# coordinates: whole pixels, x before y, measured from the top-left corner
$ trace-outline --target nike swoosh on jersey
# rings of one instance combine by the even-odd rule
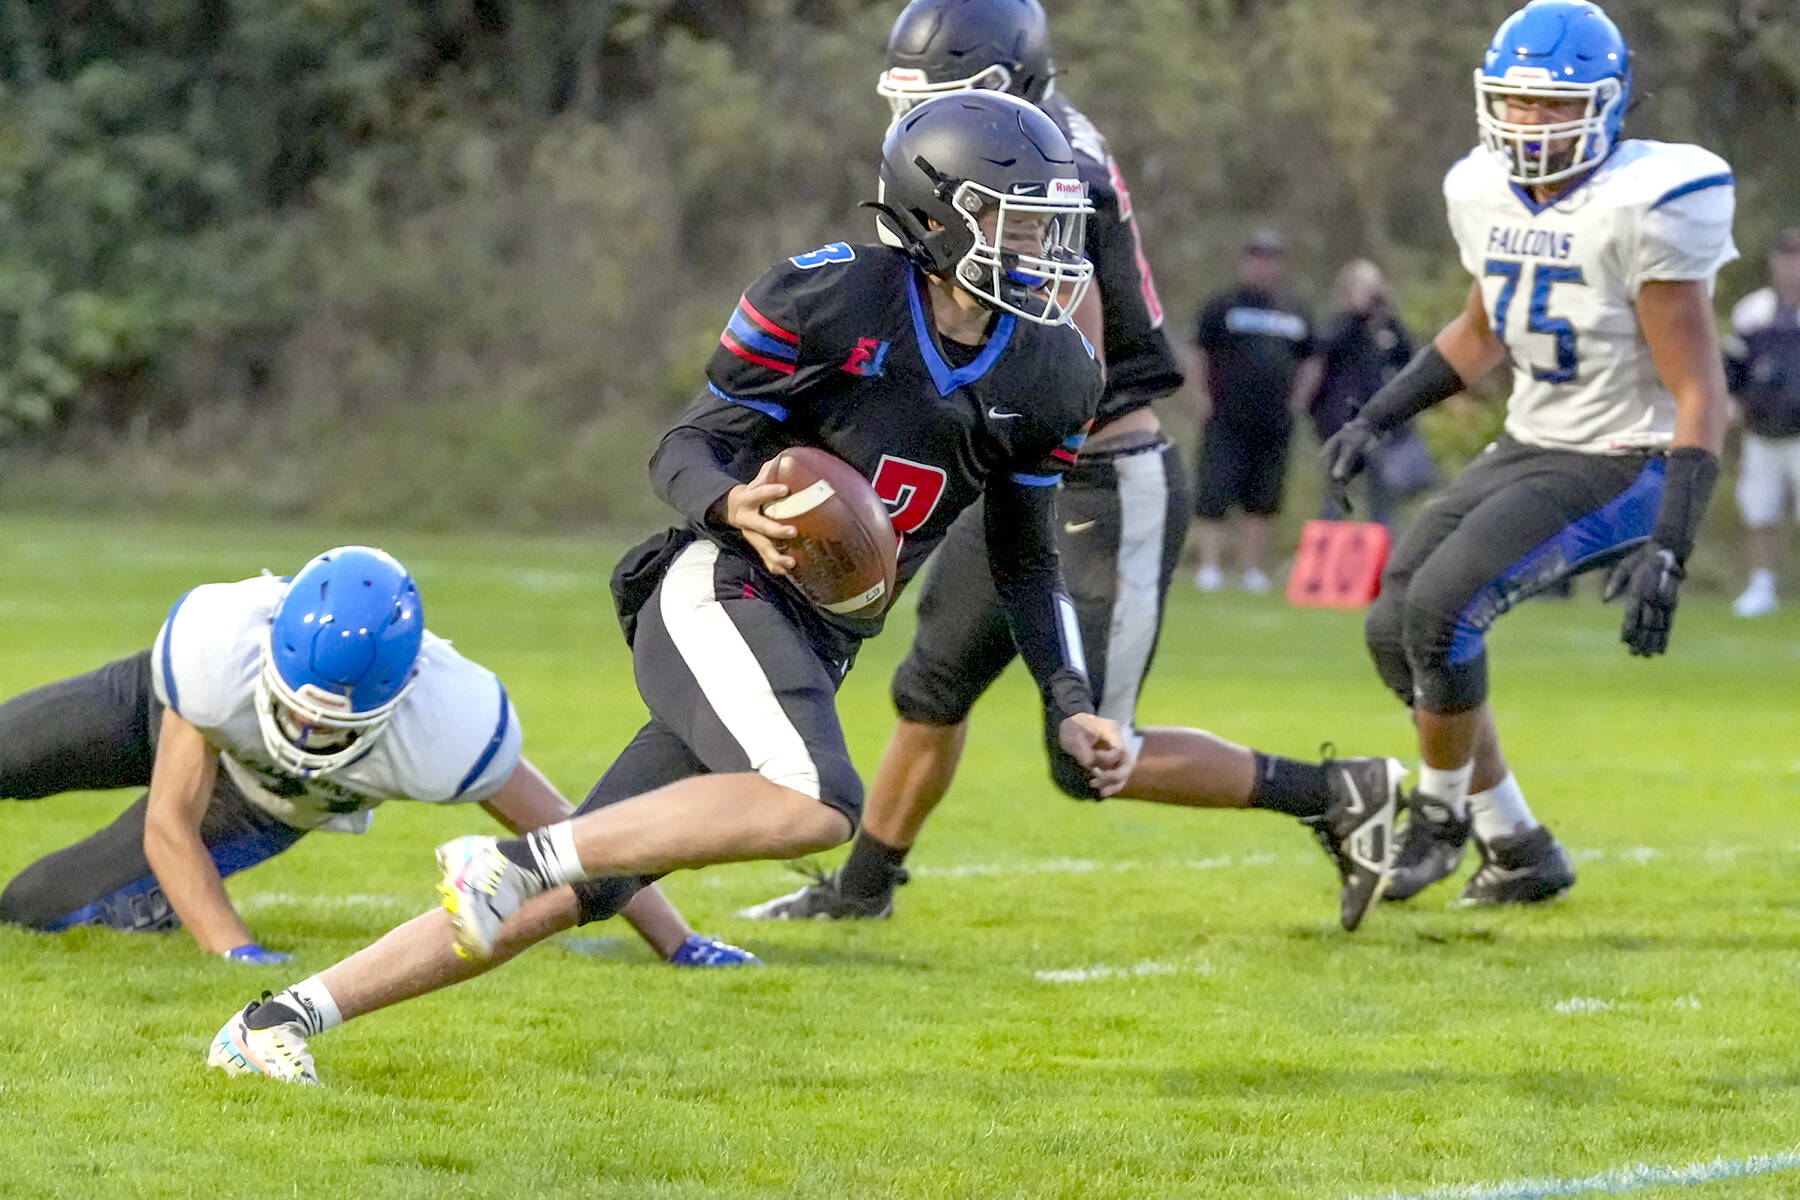
[[[1065,532],[1071,534],[1079,533],[1091,528],[1097,524],[1097,519],[1087,521],[1078,523],[1074,522],[1066,522],[1064,526]]]
[[[1018,412],[1006,411],[991,407],[987,410],[987,414],[990,419],[997,420],[1015,419],[1020,417],[1024,414]]]

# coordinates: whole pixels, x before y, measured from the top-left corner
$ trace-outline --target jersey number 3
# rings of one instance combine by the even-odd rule
[[[1555,340],[1556,365],[1553,369],[1531,366],[1532,377],[1540,382],[1567,383],[1577,378],[1579,366],[1577,334],[1569,319],[1549,316],[1548,307],[1552,285],[1559,283],[1582,285],[1585,281],[1581,268],[1536,264],[1531,266],[1531,293],[1527,328],[1529,332],[1552,336]],[[1490,259],[1485,262],[1484,273],[1504,280],[1497,298],[1493,319],[1495,335],[1504,344],[1509,312],[1528,264],[1518,261]]]
[[[904,535],[917,529],[928,520],[942,496],[947,478],[946,472],[941,468],[883,454],[871,485],[888,508],[892,524],[897,534]]]

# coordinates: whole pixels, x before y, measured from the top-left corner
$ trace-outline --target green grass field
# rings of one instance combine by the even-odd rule
[[[1573,1180],[1636,1164],[1676,1166],[1792,1153],[1800,1141],[1800,825],[1794,707],[1800,616],[1734,623],[1716,595],[1683,605],[1670,659],[1633,661],[1615,644],[1617,618],[1584,596],[1525,607],[1494,635],[1496,696],[1511,757],[1534,805],[1578,854],[1582,880],[1567,901],[1537,912],[1451,910],[1452,884],[1376,912],[1357,936],[1337,930],[1332,872],[1297,827],[1279,816],[1069,803],[1047,785],[1029,682],[1016,669],[980,707],[959,786],[926,833],[894,921],[846,926],[751,925],[730,913],[797,883],[778,863],[672,877],[666,888],[700,927],[757,950],[766,970],[693,974],[664,968],[622,926],[586,930],[468,986],[360,1020],[313,1042],[325,1087],[304,1090],[204,1071],[207,1040],[244,999],[322,968],[432,902],[434,842],[490,824],[479,810],[390,805],[364,838],[319,834],[230,886],[263,943],[297,953],[294,967],[262,970],[208,959],[184,936],[0,933],[0,1196],[593,1197],[1230,1197],[1234,1199],[1589,1195],[1571,1183],[1479,1189],[1508,1180]],[[169,526],[9,516],[0,522],[0,696],[147,646],[171,601],[193,583],[293,567],[332,541],[379,540],[414,568],[433,628],[503,676],[524,718],[528,753],[577,799],[642,717],[603,585],[617,545],[579,540],[420,536],[377,530]],[[1177,589],[1142,714],[1146,723],[1194,723],[1271,750],[1310,756],[1328,738],[1348,752],[1410,754],[1409,725],[1367,666],[1357,617]],[[0,805],[0,878],[105,822],[131,797],[121,794]],[[890,727],[886,680],[909,635],[903,612],[845,685],[841,706],[859,764],[871,769]],[[1800,1170],[1631,1194],[1740,1200],[1800,1195]]]

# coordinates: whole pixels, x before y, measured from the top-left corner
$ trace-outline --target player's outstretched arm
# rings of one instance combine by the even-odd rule
[[[1361,411],[1326,442],[1320,453],[1332,483],[1341,489],[1365,468],[1384,435],[1496,369],[1506,358],[1505,347],[1493,333],[1479,284],[1472,284],[1464,310],[1365,404]]]
[[[175,913],[205,951],[216,954],[227,954],[255,945],[253,937],[231,905],[216,866],[201,836],[201,824],[209,804],[218,764],[218,754],[197,727],[170,709],[163,713],[145,818],[144,848],[146,857]]]
[[[1673,395],[1677,407],[1676,425],[1666,467],[1666,482],[1655,529],[1646,545],[1615,567],[1603,591],[1607,600],[1623,594],[1627,603],[1620,636],[1634,655],[1649,657],[1663,653],[1667,647],[1680,583],[1718,473],[1718,457],[1729,412],[1729,402],[1707,280],[1647,281],[1639,292],[1637,307],[1640,329],[1663,381]]]
[[[573,808],[554,785],[528,759],[520,758],[510,775],[490,797],[482,802],[482,807],[501,824],[515,834],[522,834],[568,818],[573,812]]]

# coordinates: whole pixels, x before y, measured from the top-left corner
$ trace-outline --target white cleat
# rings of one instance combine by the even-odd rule
[[[1208,593],[1220,591],[1224,585],[1224,577],[1222,572],[1217,566],[1202,566],[1196,570],[1194,577],[1194,585],[1199,591]]]
[[[245,1020],[260,1004],[255,1000],[227,1021],[212,1041],[207,1058],[207,1065],[233,1076],[259,1075],[284,1082],[311,1085],[319,1083],[312,1057],[306,1049],[306,1039],[298,1023],[286,1022],[264,1029],[250,1029]]]
[[[1261,570],[1256,568],[1249,568],[1244,571],[1241,578],[1241,588],[1244,592],[1254,595],[1263,595],[1268,593],[1272,587],[1271,579]]]
[[[498,850],[496,837],[464,836],[438,846],[436,853],[442,876],[437,889],[455,930],[455,952],[464,959],[482,961],[490,959],[502,922],[528,900],[543,890],[533,877]]]

